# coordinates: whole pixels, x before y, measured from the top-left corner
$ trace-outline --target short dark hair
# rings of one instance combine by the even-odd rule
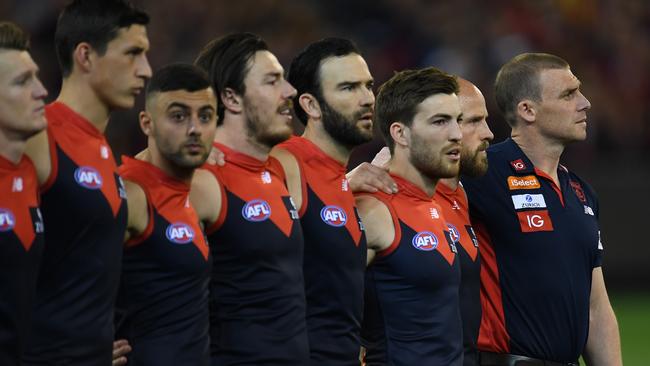
[[[184,90],[189,92],[193,92],[209,88],[211,84],[206,72],[199,67],[189,64],[176,63],[165,66],[154,73],[147,86],[146,91],[147,99],[152,93]]]
[[[19,27],[15,24],[11,22],[0,22],[0,49],[8,49],[22,51],[28,51],[30,46],[29,43],[29,36]]]
[[[134,24],[145,25],[149,23],[149,16],[144,12],[135,8],[128,0],[73,0],[61,13],[58,19],[55,36],[55,41],[57,56],[61,69],[63,77],[69,76],[73,68],[73,52],[79,43],[88,42],[99,55],[103,55],[106,51],[108,43],[116,37],[118,32],[122,28],[127,28]]]
[[[410,127],[416,114],[418,105],[426,99],[435,94],[458,94],[459,88],[456,78],[434,67],[415,70],[406,70],[398,72],[380,87],[375,106],[375,119],[382,135],[391,152],[394,150],[394,142],[390,134],[390,125],[395,122],[400,122]]]
[[[216,96],[219,101],[217,111],[219,119],[219,124],[223,123],[225,110],[221,99],[221,94],[226,88],[230,88],[240,95],[244,95],[245,91],[245,87],[244,80],[251,66],[251,61],[254,57],[256,52],[268,50],[266,42],[260,37],[251,33],[234,33],[211,41],[204,47],[195,61],[195,65],[199,66],[207,72]]]
[[[563,59],[554,55],[543,53],[523,53],[513,58],[501,67],[497,75],[495,83],[495,96],[497,104],[505,120],[511,127],[516,125],[517,119],[517,106],[520,101],[525,99],[529,99],[537,102],[541,101],[541,89],[539,75],[542,70],[551,69],[562,69],[569,68],[569,64]]]
[[[311,44],[301,51],[292,61],[288,72],[287,79],[292,86],[298,91],[294,101],[294,106],[299,106],[298,100],[301,95],[307,93],[312,94],[321,103],[324,101],[322,93],[320,72],[322,63],[325,59],[332,57],[340,57],[352,54],[360,54],[359,50],[353,42],[347,39],[331,37],[333,38],[325,38]],[[307,125],[307,116],[302,107],[294,107],[297,118],[304,124]]]

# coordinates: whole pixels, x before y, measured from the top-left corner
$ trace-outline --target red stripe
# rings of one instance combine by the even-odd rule
[[[499,353],[510,353],[510,338],[505,325],[505,318],[503,306],[502,295],[499,280],[499,274],[495,252],[485,226],[482,222],[477,221],[472,223],[476,231],[477,236],[479,243],[479,250],[481,257],[481,266],[480,270],[481,284],[480,299],[481,297],[482,316],[478,340],[478,350]]]

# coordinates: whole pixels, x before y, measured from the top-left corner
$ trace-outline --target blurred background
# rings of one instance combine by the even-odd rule
[[[554,53],[566,59],[582,82],[582,90],[592,103],[588,124],[588,141],[569,147],[562,163],[591,183],[600,197],[600,217],[605,248],[604,274],[620,324],[626,365],[648,365],[650,337],[644,331],[650,328],[650,242],[647,227],[650,216],[650,133],[650,2],[645,0],[494,0],[490,1],[468,0],[441,1],[425,0],[322,1],[310,0],[135,0],[134,4],[150,13],[149,37],[152,45],[149,58],[154,71],[169,62],[192,62],[202,47],[213,38],[234,31],[250,31],[262,36],[286,68],[296,53],[310,42],[329,36],[347,37],[355,41],[366,59],[378,86],[399,69],[435,66],[473,81],[485,93],[495,142],[504,139],[509,131],[499,114],[494,101],[492,86],[498,68],[516,54],[532,51]],[[60,76],[54,52],[53,38],[57,15],[67,0],[1,0],[0,19],[15,21],[32,34],[32,55],[41,68],[41,76],[50,93],[49,100],[55,99],[60,86]],[[106,133],[116,155],[138,153],[146,143],[137,125],[137,112],[142,106],[142,100],[133,111],[115,113]],[[378,139],[355,151],[351,166],[372,158],[383,143]]]

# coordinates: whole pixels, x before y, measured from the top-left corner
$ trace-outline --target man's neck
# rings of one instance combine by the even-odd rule
[[[167,160],[154,150],[147,148],[138,154],[136,158],[147,162],[158,168],[168,176],[184,183],[190,185],[194,173],[194,169],[182,168],[177,167]]]
[[[351,149],[337,142],[322,128],[322,123],[318,123],[311,121],[309,121],[302,136],[313,143],[318,147],[326,154],[343,165],[347,165],[351,153]]]
[[[438,179],[432,179],[424,175],[412,165],[405,154],[400,154],[399,152],[395,151],[394,155],[387,165],[390,173],[398,175],[403,178],[412,183],[424,191],[431,199],[435,193],[435,189]]]
[[[553,178],[556,183],[558,183],[557,170],[560,158],[564,150],[564,145],[556,141],[550,141],[537,134],[532,134],[527,131],[523,134],[513,129],[511,136],[513,140],[521,149],[535,167]]]
[[[25,150],[26,145],[26,141],[22,140],[12,140],[7,137],[5,133],[0,132],[0,155],[14,164],[18,164],[20,161]]]
[[[252,157],[261,161],[265,161],[267,160],[272,147],[267,146],[256,141],[249,133],[246,127],[246,122],[237,116],[227,116],[224,119],[223,124],[218,127],[215,137],[215,142],[222,144],[236,151]]]
[[[458,187],[459,183],[459,179],[460,180],[458,176],[451,178],[440,179],[439,182],[443,183],[453,191],[455,191]]]
[[[77,76],[72,75],[64,80],[57,101],[63,103],[78,114],[87,120],[104,134],[109,118],[110,110],[106,104],[98,98],[96,94],[84,80],[79,80]]]

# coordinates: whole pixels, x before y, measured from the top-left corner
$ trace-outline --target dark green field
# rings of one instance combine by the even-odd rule
[[[621,336],[624,366],[646,366],[650,365],[650,294],[642,294],[611,293],[610,298],[618,319]]]

